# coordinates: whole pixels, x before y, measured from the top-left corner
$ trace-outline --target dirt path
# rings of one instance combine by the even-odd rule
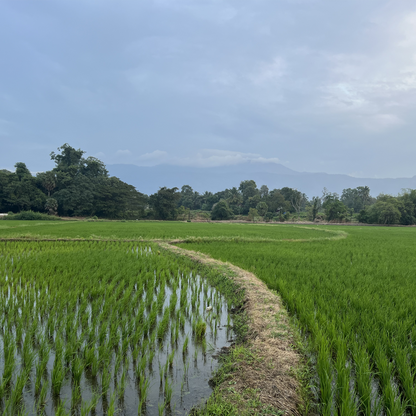
[[[278,294],[269,290],[265,284],[253,274],[226,262],[227,267],[232,271],[238,284],[245,289],[246,298],[245,309],[248,315],[249,323],[249,347],[255,358],[254,362],[239,362],[237,371],[233,373],[232,388],[243,397],[246,389],[256,390],[259,400],[263,403],[283,411],[285,415],[300,415],[299,410],[301,403],[299,383],[295,376],[295,371],[299,366],[302,357],[293,347],[293,335],[289,326],[287,312],[282,306],[281,300]],[[212,266],[225,266],[222,262],[215,260],[206,255],[177,247],[167,243],[158,243],[162,248],[188,257],[198,262]],[[220,387],[225,394],[229,391],[230,382]]]

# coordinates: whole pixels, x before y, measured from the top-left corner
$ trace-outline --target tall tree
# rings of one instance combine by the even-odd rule
[[[180,194],[177,187],[172,188],[162,187],[157,193],[153,194],[149,197],[149,203],[153,210],[155,215],[155,219],[168,220],[172,220],[176,219],[177,215],[177,202],[180,198]]]

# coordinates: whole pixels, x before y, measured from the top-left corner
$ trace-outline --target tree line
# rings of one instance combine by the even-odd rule
[[[84,158],[84,151],[75,149],[65,144],[58,149],[59,153],[51,152],[50,157],[55,163],[55,167],[50,171],[38,173],[34,177],[25,164],[21,162],[15,164],[15,172],[0,170],[0,212],[17,212],[31,210],[37,212],[46,212],[53,215],[68,216],[94,216],[108,218],[119,218],[143,216],[146,202],[146,197],[130,185],[115,177],[110,177],[103,162],[93,157]]]
[[[208,191],[201,194],[185,184],[181,189],[162,187],[155,193],[149,196],[139,192],[132,186],[115,177],[110,177],[103,162],[93,157],[84,157],[85,152],[65,144],[49,155],[56,165],[52,170],[33,175],[23,162],[15,163],[15,173],[0,169],[0,212],[17,212],[29,210],[62,216],[93,216],[112,219],[154,219],[167,220],[186,219],[191,217],[191,212],[199,211],[203,217],[215,220],[226,220],[236,218],[262,219],[266,221],[285,221],[291,219],[301,219],[313,221],[322,220],[337,222],[357,221],[362,223],[416,225],[416,190],[405,190],[397,196],[380,194],[375,198],[370,195],[370,189],[366,186],[344,189],[341,195],[329,192],[325,187],[321,196],[315,196],[310,199],[299,190],[287,187],[271,190],[265,185],[258,187],[254,180],[245,180],[237,187],[214,193]]]
[[[179,216],[185,209],[210,211],[212,220],[223,220],[230,219],[244,215],[251,219],[260,218],[266,221],[283,221],[291,219],[302,219],[312,221],[322,220],[332,222],[357,222],[373,224],[393,224],[412,225],[416,224],[416,190],[407,189],[397,196],[381,194],[376,197],[372,197],[368,186],[344,189],[341,195],[329,192],[325,187],[321,196],[315,196],[310,199],[303,193],[296,189],[286,187],[271,190],[264,184],[259,189],[253,180],[246,180],[241,182],[239,187],[225,190],[214,194],[209,192],[202,194],[197,193],[188,185],[183,186],[180,192],[176,188],[169,191],[177,194],[177,203],[171,206],[172,212]]]

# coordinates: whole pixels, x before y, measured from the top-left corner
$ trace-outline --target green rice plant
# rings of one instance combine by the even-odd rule
[[[98,403],[99,397],[100,396],[96,393],[94,393],[90,401],[88,402],[82,402],[81,409],[81,413],[80,411],[81,416],[88,416],[96,407]]]
[[[74,385],[72,389],[71,402],[71,409],[73,409],[73,410],[77,409],[82,401],[82,398],[81,389],[80,385]]]
[[[165,409],[166,405],[165,401],[164,403],[158,403],[158,414],[159,416],[163,416]]]
[[[104,368],[108,367],[111,360],[112,352],[111,353],[111,348],[109,342],[103,344],[98,347],[98,360],[102,368]]]
[[[200,316],[196,322],[195,329],[195,334],[196,340],[201,341],[204,339],[206,331],[206,323]]]
[[[55,357],[54,367],[53,368],[51,377],[52,389],[52,394],[57,398],[60,394],[65,377],[65,373],[66,373],[65,369],[62,364],[61,359],[60,357]]]
[[[335,367],[337,372],[337,402],[339,405],[339,414],[345,416],[354,416],[357,414],[357,410],[355,407],[354,397],[351,395],[350,388],[350,369],[348,364],[347,357],[346,344],[342,342],[342,348],[339,348],[337,352],[337,358],[335,363]]]
[[[149,321],[149,328],[152,329],[155,327],[157,319],[157,315],[158,313],[157,309],[152,309],[150,313],[148,323]]]
[[[109,389],[111,378],[111,373],[109,370],[105,369],[102,371],[101,378],[101,386],[102,396],[106,396]]]
[[[13,345],[11,340],[6,341],[7,337],[5,333],[4,340],[4,359],[5,363],[4,366],[2,382],[6,388],[9,386],[12,379],[13,373],[16,367],[16,356],[15,358],[16,347],[14,343]]]
[[[147,359],[145,355],[142,355],[139,361],[135,370],[136,374],[137,379],[141,379],[145,373],[145,371],[147,363]]]
[[[13,388],[11,392],[10,399],[10,407],[13,412],[17,412],[21,406],[23,402],[23,391],[29,377],[29,374],[27,370],[23,370],[19,375],[17,378]]]
[[[155,345],[156,338],[157,332],[155,331],[154,330],[150,336],[150,343],[151,345]]]
[[[179,323],[180,329],[183,331],[185,329],[185,325],[186,319],[185,314],[181,313]]]
[[[148,356],[147,361],[149,369],[152,369],[154,356],[155,352],[151,347],[148,352]]]
[[[76,353],[76,347],[73,341],[71,340],[72,341],[68,341],[65,345],[64,354],[63,354],[65,365],[69,365]]]
[[[371,368],[370,359],[365,349],[356,342],[353,345],[353,357],[355,365],[355,376],[356,388],[358,393],[359,399],[359,405],[361,410],[363,414],[368,416],[372,415],[372,401],[371,372]]]
[[[92,344],[88,344],[84,349],[83,359],[85,364],[85,368],[90,369],[91,369],[95,358],[95,349],[93,345]]]
[[[40,390],[40,391],[37,402],[37,407],[38,411],[42,409],[43,409],[46,404],[47,393],[49,389],[49,383],[46,381],[45,381],[42,386]]]
[[[65,403],[61,401],[60,401],[55,409],[55,416],[69,416],[70,414],[66,412],[65,407]]]
[[[35,354],[36,354],[32,347],[32,344],[29,336],[26,336],[23,344],[22,357],[22,362],[23,366],[26,370],[30,371],[34,362],[35,358]]]
[[[111,396],[107,412],[107,416],[115,416],[117,411],[115,403],[116,398],[116,394],[114,392]]]
[[[184,366],[184,376],[187,375],[188,375],[189,365],[189,361],[185,363]]]
[[[396,345],[395,344],[394,351],[395,357],[395,361],[397,368],[399,376],[400,383],[405,395],[408,399],[408,411],[416,408],[416,389],[414,385],[414,381],[416,380],[416,373],[415,368],[411,366],[411,364],[408,359],[411,353],[410,348],[403,349]]]
[[[375,361],[379,371],[378,372],[380,383],[383,394],[384,406],[387,411],[389,415],[396,416],[403,415],[406,409],[406,405],[402,402],[396,391],[393,389],[392,380],[392,364],[386,354],[379,345],[375,350]]]
[[[20,318],[19,320],[18,318],[18,322],[16,326],[16,343],[21,345],[22,339],[24,328],[23,320]]]
[[[120,378],[120,380],[117,387],[117,395],[119,399],[120,400],[121,400],[125,397],[124,396],[126,385],[126,369],[124,369]]]
[[[84,363],[77,355],[72,362],[71,364],[71,368],[72,378],[75,385],[78,386],[80,385],[82,375],[84,371]]]
[[[171,368],[173,367],[173,363],[175,354],[175,350],[173,349],[169,355],[168,358],[169,367]]]
[[[165,403],[167,407],[170,407],[170,405],[172,398],[173,389],[171,385],[169,383],[168,379],[166,379],[165,384],[164,392],[165,396]]]
[[[330,350],[328,345],[325,339],[321,336],[319,340],[318,351],[317,364],[317,368],[320,385],[321,398],[322,402],[322,407],[321,414],[325,416],[331,416],[332,412],[333,404],[332,379],[332,372],[330,354]]]
[[[91,376],[95,378],[97,375],[100,369],[100,362],[98,357],[95,353],[95,350],[90,369],[91,375]]]
[[[143,377],[139,380],[139,391],[140,403],[142,403],[142,406],[145,406],[148,395],[150,383],[148,379]]]
[[[132,357],[134,364],[137,360],[138,356],[141,351],[141,347],[138,345],[136,345],[132,352]]]

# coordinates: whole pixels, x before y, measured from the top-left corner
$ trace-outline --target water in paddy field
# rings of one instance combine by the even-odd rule
[[[115,409],[117,415],[136,415],[142,401],[142,415],[183,415],[189,413],[191,408],[205,402],[212,392],[209,382],[218,366],[218,355],[224,347],[230,346],[233,341],[232,321],[229,315],[227,302],[202,276],[190,274],[181,276],[176,291],[177,301],[171,314],[166,332],[159,340],[155,334],[163,323],[164,312],[170,307],[174,288],[165,286],[163,308],[158,312],[154,331],[145,331],[138,350],[133,350],[131,346],[123,348],[123,338],[121,328],[116,331],[120,339],[119,347],[111,352],[111,358],[106,366],[93,375],[92,370],[87,368],[83,372],[80,384],[81,399],[74,404],[74,382],[71,375],[71,364],[64,364],[65,376],[59,399],[52,394],[52,376],[55,359],[56,332],[48,339],[51,346],[49,358],[43,380],[49,383],[45,398],[46,403],[41,412],[36,410],[39,393],[35,393],[36,373],[36,358],[23,394],[25,414],[32,415],[55,415],[59,406],[64,408],[67,414],[79,415],[83,414],[102,415],[111,414],[111,409]],[[132,310],[137,310],[149,295],[153,300],[152,307],[145,310],[144,315],[148,320],[162,287],[156,286],[150,296],[145,290],[137,305],[131,305]],[[24,334],[21,344],[17,345],[15,356],[16,362],[12,384],[16,383],[23,366],[23,354]],[[39,317],[39,338],[33,349],[38,352],[42,335],[47,333],[47,317]],[[198,319],[206,323],[206,334],[197,341],[195,334],[195,325]],[[8,302],[21,293],[13,287],[2,298]],[[88,315],[88,324],[92,325],[94,318],[90,305],[83,313]],[[187,309],[180,307],[182,291],[186,291]],[[0,374],[3,374],[5,367],[5,356],[2,352],[0,359]],[[5,332],[9,329],[3,327],[3,332],[0,332],[1,348],[3,353]],[[103,383],[109,382],[108,390],[103,395]],[[99,344],[91,346],[98,357]],[[16,328],[11,328],[9,332],[16,337]],[[143,251],[137,255],[149,255],[151,251]],[[82,350],[86,350],[87,345],[84,340]],[[82,331],[80,327],[77,331],[81,338]],[[86,412],[87,406],[91,406],[90,413]],[[14,280],[11,284],[18,285],[18,281]],[[184,311],[182,319],[179,310]],[[64,339],[63,350],[67,345]],[[38,292],[34,286],[33,293]],[[36,299],[33,304],[36,310]],[[111,336],[107,332],[106,339]],[[75,315],[80,311],[74,310]]]

